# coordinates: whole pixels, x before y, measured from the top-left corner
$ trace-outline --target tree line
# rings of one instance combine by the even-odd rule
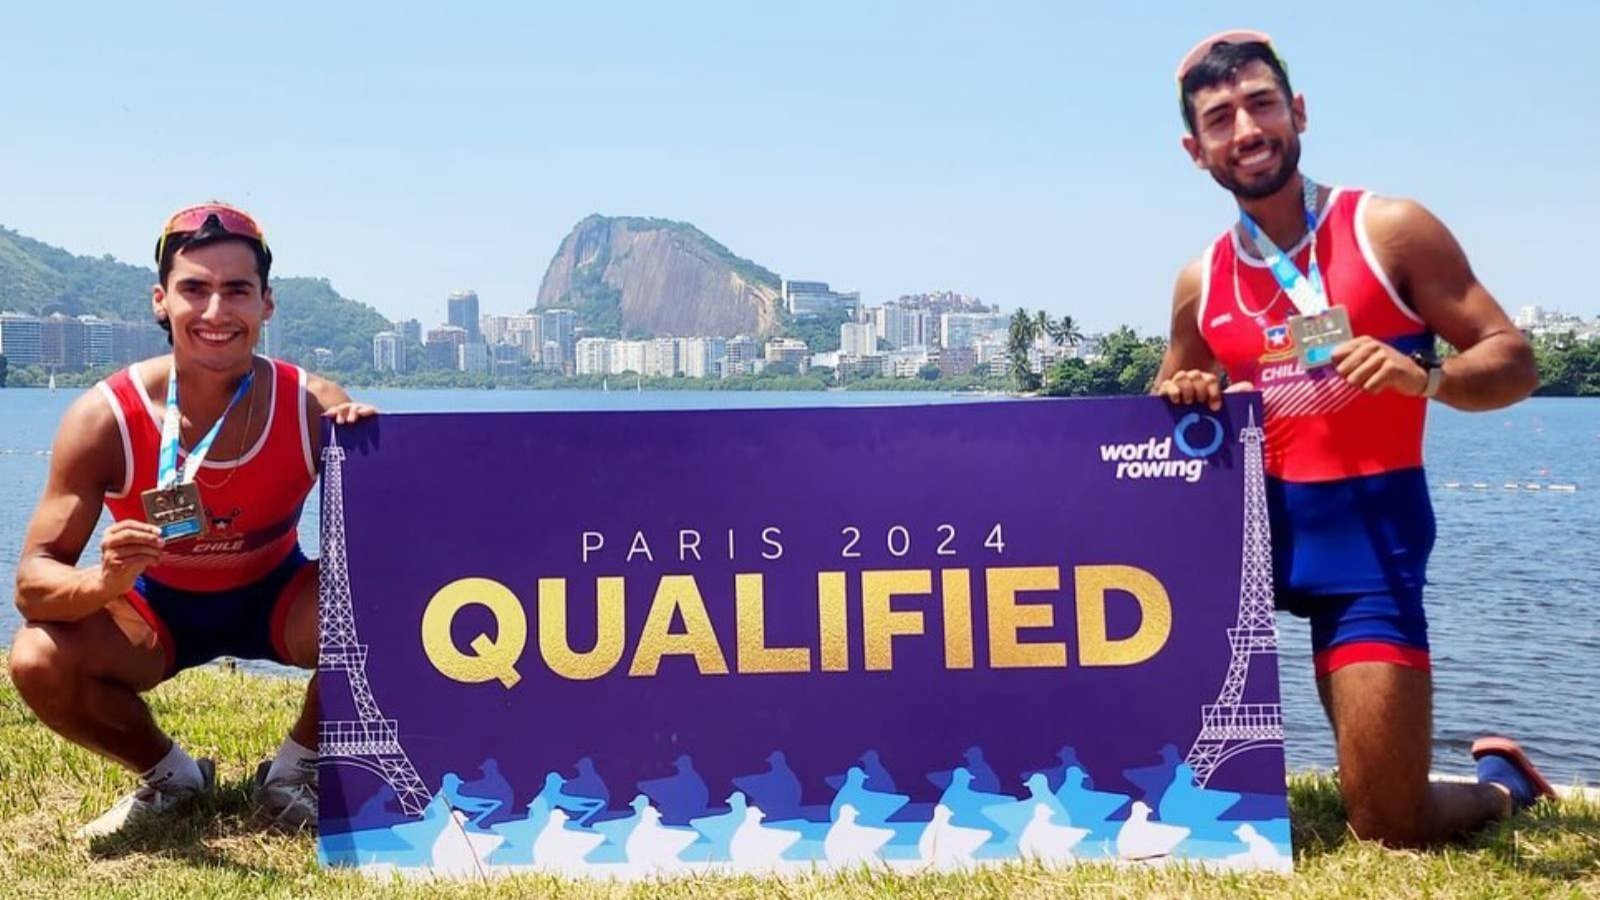
[[[1023,392],[1036,392],[1050,396],[1082,396],[1133,395],[1147,393],[1157,373],[1166,347],[1165,337],[1141,337],[1130,327],[1123,325],[1102,338],[1096,355],[1091,361],[1072,355],[1061,358],[1041,372],[1035,371],[1029,360],[1030,352],[1039,342],[1075,351],[1086,335],[1070,314],[1055,320],[1043,311],[1031,312],[1020,308],[1010,319],[1007,338],[1007,367],[1012,389]]]
[[[1096,357],[1090,361],[1069,355],[1037,373],[1028,362],[1029,351],[1041,340],[1074,350],[1085,336],[1071,316],[1053,319],[1042,311],[1017,310],[1009,322],[1007,374],[1011,389],[1021,392],[1034,392],[1051,396],[1129,395],[1147,393],[1152,387],[1168,342],[1162,336],[1141,336],[1125,325],[1103,337]],[[1541,381],[1536,396],[1600,397],[1600,339],[1579,340],[1574,334],[1534,336],[1531,340]]]

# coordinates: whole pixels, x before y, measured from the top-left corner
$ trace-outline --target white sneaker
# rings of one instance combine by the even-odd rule
[[[91,839],[110,836],[140,822],[160,816],[187,799],[212,790],[215,785],[215,763],[209,759],[202,759],[195,761],[202,775],[202,784],[198,787],[159,788],[143,785],[124,797],[104,813],[75,832],[77,839]]]
[[[319,809],[317,780],[315,768],[302,769],[287,776],[268,781],[267,776],[271,762],[264,761],[256,768],[254,800],[262,812],[278,826],[292,830],[316,827]]]

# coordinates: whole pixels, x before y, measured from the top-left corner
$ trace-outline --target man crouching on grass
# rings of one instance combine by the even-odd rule
[[[140,781],[135,790],[77,833],[80,838],[110,835],[214,787],[213,761],[193,759],[158,727],[141,695],[183,670],[226,655],[313,669],[317,660],[317,564],[302,554],[296,532],[303,504],[316,479],[323,416],[343,424],[375,413],[372,407],[352,402],[341,387],[284,362],[254,355],[253,349],[275,306],[268,280],[271,255],[259,226],[243,211],[212,202],[181,210],[170,218],[156,245],[159,282],[152,291],[153,314],[169,335],[173,353],[134,364],[85,392],[68,410],[56,436],[47,484],[27,530],[17,574],[16,603],[25,623],[15,636],[8,666],[17,690],[43,723],[65,738],[127,767]],[[256,772],[256,801],[276,822],[293,827],[315,825],[318,704],[313,676],[299,718],[274,759]],[[98,564],[77,565],[99,519],[102,502],[115,521],[103,533]]]

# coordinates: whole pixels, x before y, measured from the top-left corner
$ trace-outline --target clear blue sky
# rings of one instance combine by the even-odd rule
[[[1422,199],[1459,234],[1483,279],[1508,308],[1533,302],[1594,316],[1600,302],[1588,289],[1600,198],[1600,79],[1592,65],[1600,4],[1548,3],[1519,14],[1506,3],[1171,4],[947,3],[911,2],[516,4],[224,4],[26,4],[7,6],[0,45],[9,84],[0,99],[0,223],[71,250],[146,263],[164,214],[195,199],[227,198],[256,212],[268,229],[281,274],[316,274],[389,316],[438,321],[451,288],[476,287],[488,313],[526,309],[556,246],[575,221],[593,211],[687,219],[742,255],[791,277],[823,279],[877,302],[908,292],[952,288],[1002,303],[1074,314],[1089,327],[1165,328],[1172,275],[1233,217],[1229,198],[1180,154],[1173,66],[1195,39],[1220,28],[1251,24],[1273,33],[1310,108],[1303,166],[1314,177]]]

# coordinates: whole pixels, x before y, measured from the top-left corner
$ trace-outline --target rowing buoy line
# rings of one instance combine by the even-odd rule
[[[1521,482],[1507,481],[1499,487],[1504,491],[1513,491],[1536,492],[1544,491],[1570,493],[1578,491],[1578,485],[1571,483],[1551,483]],[[1464,483],[1460,482],[1446,482],[1441,486],[1446,490],[1491,491],[1495,486],[1485,482]]]

